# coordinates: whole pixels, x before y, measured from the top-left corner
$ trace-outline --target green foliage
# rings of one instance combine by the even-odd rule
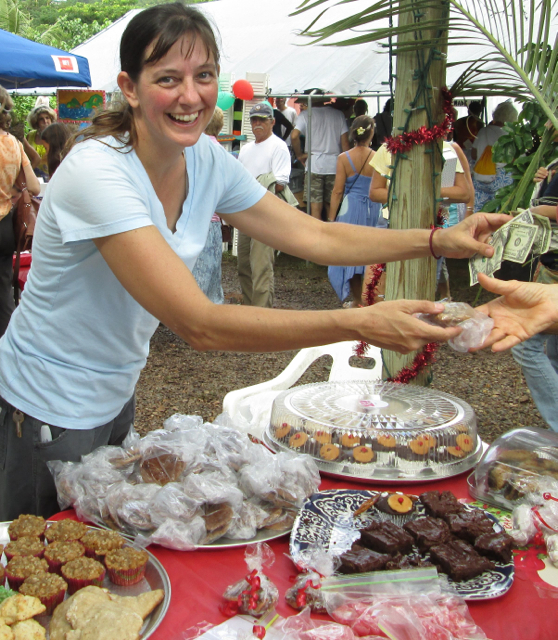
[[[71,19],[66,16],[62,16],[54,24],[49,27],[45,25],[30,30],[27,37],[37,42],[65,50],[70,50],[84,42],[103,29],[109,26],[112,22],[108,19],[102,23],[95,21],[91,23],[85,23],[79,18],[73,18]]]
[[[24,11],[21,8],[19,0],[0,0],[0,29],[19,35],[24,36],[27,31],[30,21],[29,15]]]
[[[506,212],[520,208],[528,208],[534,186],[532,180],[534,173],[538,167],[547,165],[558,156],[558,145],[552,142],[551,137],[545,126],[547,119],[545,114],[539,104],[533,101],[525,103],[516,123],[506,123],[503,128],[507,132],[498,139],[493,148],[493,161],[499,163],[505,163],[505,169],[513,178],[512,184],[499,190],[494,198],[483,207],[483,211],[490,212]]]

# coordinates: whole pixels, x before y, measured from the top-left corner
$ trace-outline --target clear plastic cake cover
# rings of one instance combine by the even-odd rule
[[[479,458],[482,447],[478,438],[474,411],[467,403],[449,394],[418,386],[365,380],[361,381],[331,382],[306,385],[283,391],[274,401],[267,438],[274,447],[312,455],[321,469],[335,474],[374,479],[424,480],[435,477],[447,477],[472,468]]]

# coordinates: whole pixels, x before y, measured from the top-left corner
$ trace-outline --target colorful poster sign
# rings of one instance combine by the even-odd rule
[[[59,121],[66,123],[75,123],[88,122],[97,110],[104,108],[106,104],[106,99],[105,92],[100,90],[72,89],[58,89],[57,94],[58,113]]]

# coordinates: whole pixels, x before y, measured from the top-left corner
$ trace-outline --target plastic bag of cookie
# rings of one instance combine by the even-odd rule
[[[417,314],[418,318],[430,324],[442,327],[453,327],[457,326],[462,328],[462,332],[455,338],[451,339],[449,343],[452,348],[459,352],[466,352],[474,348],[480,348],[490,333],[494,325],[494,321],[487,315],[475,309],[466,303],[458,302],[443,302],[444,306],[444,310],[437,314]]]

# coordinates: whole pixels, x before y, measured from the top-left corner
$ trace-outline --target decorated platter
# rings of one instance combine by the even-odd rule
[[[302,507],[294,523],[290,541],[290,555],[295,563],[302,559],[305,550],[316,545],[337,556],[349,550],[353,542],[359,538],[359,529],[366,527],[373,518],[392,519],[389,515],[378,511],[373,507],[355,518],[354,513],[363,503],[379,493],[375,491],[342,489],[344,490],[329,490],[313,494]],[[509,564],[495,563],[495,569],[485,572],[473,579],[460,582],[448,580],[465,600],[486,600],[501,597],[512,587],[514,576],[513,558]],[[417,501],[414,518],[425,515],[424,506]],[[488,512],[484,512],[494,521],[494,530],[498,532],[502,530],[497,518]],[[474,509],[468,505],[463,505],[468,509]]]
[[[144,579],[137,584],[125,587],[113,584],[106,575],[102,586],[111,592],[121,596],[136,596],[147,591],[162,589],[165,597],[146,619],[140,633],[141,640],[145,640],[151,636],[166,615],[171,600],[171,584],[166,570],[155,556],[146,550],[149,556]],[[5,545],[10,542],[8,528],[11,522],[0,522],[0,544]],[[41,616],[40,620],[46,626],[50,620],[50,616]],[[6,558],[2,553],[2,563],[6,565]],[[130,544],[125,546],[134,546]]]

